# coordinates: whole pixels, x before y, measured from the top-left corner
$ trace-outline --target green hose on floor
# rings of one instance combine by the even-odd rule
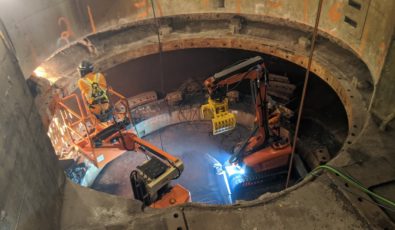
[[[344,173],[332,166],[326,165],[322,165],[317,167],[306,176],[316,176],[319,171],[325,170],[330,172],[333,173],[349,183],[358,189],[364,192],[374,198],[374,199],[387,206],[391,209],[395,209],[395,202],[388,199],[375,193],[364,187],[361,183],[351,176]]]

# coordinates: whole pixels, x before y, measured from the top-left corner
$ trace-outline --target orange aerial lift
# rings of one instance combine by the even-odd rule
[[[82,105],[79,97],[75,94],[66,97],[58,102],[58,108],[71,140],[83,155],[99,168],[103,168],[108,163],[127,151],[138,151],[147,155],[149,159],[131,173],[130,179],[135,199],[140,200],[147,206],[158,208],[162,208],[184,203],[190,201],[190,192],[180,185],[170,186],[170,181],[179,177],[184,169],[182,160],[160,149],[148,142],[136,136],[133,132],[128,129],[131,123],[131,114],[129,110],[128,102],[125,97],[110,88],[108,92],[110,96],[117,98],[117,102],[113,106],[111,119],[106,122],[100,122],[90,113],[86,102]],[[77,110],[72,108],[77,106]]]
[[[212,119],[213,125],[213,133],[216,134],[233,129],[235,126],[235,115],[227,110],[228,107],[227,102],[226,93],[228,86],[239,82],[243,80],[249,80],[253,83],[251,88],[254,99],[255,97],[256,125],[250,136],[236,147],[233,154],[228,161],[224,164],[224,168],[228,175],[230,188],[234,189],[241,186],[244,187],[261,183],[270,175],[278,175],[279,169],[286,168],[291,152],[289,133],[285,128],[281,127],[280,122],[284,115],[288,115],[293,112],[284,107],[278,106],[269,112],[267,95],[268,79],[268,73],[261,57],[256,56],[224,70],[205,80],[204,85],[209,94],[209,103],[202,106],[202,114],[205,119]]]

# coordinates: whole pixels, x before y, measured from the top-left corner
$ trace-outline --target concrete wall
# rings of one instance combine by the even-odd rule
[[[168,113],[164,113],[154,117],[148,119],[136,124],[135,129],[140,137],[148,135],[162,128],[172,125],[178,124],[183,122],[196,121],[202,120],[200,116],[200,107],[198,106],[180,110],[173,111]],[[237,123],[249,128],[253,129],[252,125],[254,125],[255,115],[247,113],[242,111],[236,110],[232,110],[231,112],[236,114]]]
[[[395,36],[389,48],[389,52],[383,70],[382,76],[379,81],[376,88],[375,99],[373,104],[372,109],[373,114],[377,116],[381,121],[381,128],[385,129],[387,125],[388,125],[394,128],[395,126],[395,99],[394,101],[395,95],[395,64],[394,66],[395,60]]]
[[[146,0],[120,0],[116,1],[96,0],[79,1],[75,0],[32,0],[24,2],[18,1],[1,0],[1,7],[0,12],[17,52],[22,69],[27,78],[32,70],[57,50],[62,48],[88,34],[120,27],[127,24],[153,17],[150,1]],[[354,7],[350,6],[347,0],[324,0],[320,31],[334,40],[353,50],[368,66],[376,83],[380,75],[390,42],[393,28],[395,2],[391,0],[357,0],[360,6]],[[180,0],[156,0],[155,4],[157,16],[169,16],[199,13],[227,13],[246,14],[273,19],[280,19],[286,24],[295,24],[295,26],[313,26],[318,2],[314,0],[221,0],[192,0],[188,1]],[[353,26],[345,22],[346,17],[356,24]]]
[[[88,35],[110,30],[119,33],[124,32],[120,28],[130,25],[138,25],[151,19],[153,15],[150,0],[119,0],[115,2],[103,0],[32,0],[25,3],[6,0],[0,0],[1,4],[0,13],[4,26],[4,35],[10,37],[24,75],[26,79],[34,69],[49,57],[57,52],[64,56],[71,56],[76,54],[70,50],[63,49],[77,42],[80,47],[93,48],[80,40]],[[358,4],[350,5],[348,0],[325,0],[323,8],[320,26],[320,33],[338,44],[351,50],[358,57],[365,62],[371,74],[374,86],[378,83],[384,65],[394,28],[395,16],[392,12],[395,8],[395,0],[354,0]],[[318,1],[314,0],[194,0],[187,1],[179,0],[155,0],[155,10],[158,17],[170,17],[184,15],[189,18],[198,15],[205,20],[205,15],[238,14],[262,21],[273,22],[278,24],[289,25],[305,30],[310,30],[314,23]],[[155,29],[152,22],[150,26],[146,26],[142,32],[139,28],[130,39],[139,41],[141,36],[151,34]],[[111,57],[106,53],[92,54],[96,60],[102,60],[106,57]],[[156,41],[151,39],[150,43],[153,52],[157,52]],[[378,117],[386,117],[391,113],[382,111]],[[100,34],[95,38],[109,36],[109,33]],[[75,58],[74,66],[78,65],[79,58]],[[114,47],[113,53],[123,47]],[[65,76],[69,76],[71,72],[62,72]],[[52,95],[45,95],[46,99]],[[60,65],[55,69],[61,69]]]
[[[126,62],[104,71],[108,84],[110,85],[120,93],[126,97],[130,97],[147,91],[154,90],[158,92],[162,92],[161,81],[161,76],[164,80],[163,87],[164,92],[169,92],[177,90],[183,82],[189,79],[197,80],[196,84],[202,84],[207,77],[218,71],[239,61],[257,55],[254,53],[241,50],[227,49],[216,49],[188,49],[169,52],[164,52],[162,55],[163,64],[160,65],[160,55],[149,55]],[[273,71],[275,65],[270,65],[270,70]]]
[[[7,44],[15,49],[16,61],[6,49],[2,41],[0,45],[0,107],[0,126],[1,130],[0,149],[0,229],[38,229],[57,229],[62,201],[62,188],[64,181],[64,176],[57,165],[53,150],[45,134],[32,98],[24,81],[37,66],[55,52],[91,33],[117,28],[130,23],[153,17],[148,0],[119,0],[115,1],[101,0],[38,0],[22,1],[0,0],[0,13],[4,26],[0,26],[1,30],[0,38],[5,39],[10,38]],[[363,0],[359,10],[351,9],[346,0],[325,0],[320,30],[324,34],[354,51],[369,67],[375,82],[378,82],[385,62],[393,31],[395,0]],[[158,16],[201,13],[232,13],[249,14],[270,19],[281,19],[283,23],[293,23],[298,26],[313,25],[318,0],[265,0],[189,0],[157,0],[155,5]],[[357,22],[355,30],[343,22],[346,15],[356,17],[351,19]],[[392,74],[382,84],[393,84]],[[384,105],[393,98],[384,97]]]
[[[57,229],[59,225],[63,186],[65,178],[57,163],[52,146],[45,132],[35,105],[17,61],[1,39],[0,40],[0,120],[0,230],[17,229]]]
[[[88,35],[110,30],[117,34],[122,33],[122,28],[129,25],[137,25],[148,22],[153,16],[150,0],[119,0],[115,2],[103,0],[32,0],[25,3],[6,0],[0,0],[1,4],[0,13],[4,26],[3,30],[5,37],[9,36],[12,44],[15,48],[24,76],[28,78],[31,72],[44,61],[56,53],[66,57],[76,55],[72,50],[63,49],[77,42],[79,47],[93,48],[80,40]],[[374,85],[378,84],[390,45],[391,39],[394,29],[395,16],[392,12],[395,8],[395,0],[354,0],[358,4],[350,5],[348,0],[324,0],[320,26],[320,33],[344,47],[349,49],[367,65]],[[314,23],[318,0],[192,0],[188,1],[178,0],[155,0],[156,15],[160,17],[171,17],[183,15],[187,17],[193,17],[197,15],[203,20],[209,13],[211,18],[216,15],[227,14],[239,14],[261,22],[267,21],[275,24],[292,26],[304,30],[310,30]],[[152,53],[158,51],[154,35],[155,28],[150,21],[151,26],[145,26],[144,30],[137,28],[135,34],[127,40],[138,41],[148,35],[153,36],[144,45],[151,44]],[[93,58],[100,61],[112,57],[107,53],[91,54]],[[379,118],[384,119],[389,116],[392,112],[376,109]],[[114,53],[123,47],[115,47],[111,50],[104,43],[101,51],[110,50]],[[99,40],[111,34],[103,33],[94,38]],[[40,109],[40,113],[48,113],[45,103],[39,103],[46,108]],[[67,77],[73,74],[69,71],[60,72]],[[49,93],[42,97],[48,98],[53,95]],[[77,56],[74,66],[78,65],[79,60]],[[226,36],[219,31],[219,36]],[[120,43],[127,43],[124,38]],[[62,66],[53,67],[60,70]],[[243,49],[247,49],[244,43]],[[223,44],[218,42],[219,47]],[[232,40],[227,42],[236,42]],[[259,38],[256,43],[260,42]]]

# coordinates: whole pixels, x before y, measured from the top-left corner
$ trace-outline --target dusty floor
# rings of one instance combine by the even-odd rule
[[[212,166],[216,160],[222,163],[228,159],[230,150],[235,143],[247,136],[249,131],[246,128],[239,126],[233,131],[224,135],[216,136],[210,135],[211,127],[209,122],[187,122],[167,127],[152,134],[145,137],[146,140],[172,154],[179,157],[183,160],[185,168],[180,178],[173,182],[178,183],[190,190],[194,202],[223,204],[228,203],[226,188],[224,182],[223,177],[216,175],[215,170]],[[99,175],[92,186],[93,189],[116,195],[127,197],[132,197],[132,193],[129,180],[129,173],[146,159],[142,153],[128,152],[123,155],[106,166]]]
[[[185,187],[191,192],[192,200],[194,202],[213,204],[229,204],[235,201],[235,198],[249,200],[255,199],[265,192],[272,192],[282,190],[285,183],[285,177],[278,177],[276,180],[261,186],[243,191],[241,196],[230,198],[223,175],[217,175],[213,165],[217,161],[223,164],[229,157],[233,147],[239,141],[248,136],[249,130],[244,127],[239,126],[231,132],[225,134],[214,136],[210,135],[211,127],[209,122],[200,122],[187,122],[167,127],[145,137],[146,140],[172,154],[181,158],[184,163],[184,170],[180,178],[172,182],[178,183]],[[129,174],[138,165],[144,162],[146,158],[142,153],[128,152],[106,166],[99,175],[92,186],[93,189],[112,194],[130,198],[132,194],[129,178]],[[237,191],[233,191],[235,195]]]
[[[227,204],[231,202],[228,195],[224,178],[220,175],[217,175],[213,165],[217,161],[224,163],[228,158],[233,145],[248,135],[249,130],[239,125],[235,130],[229,133],[217,136],[210,135],[211,125],[207,122],[189,122],[167,127],[150,135],[145,138],[155,145],[176,156],[180,157],[184,161],[185,168],[180,178],[172,182],[181,184],[191,192],[192,200],[196,202],[218,204]],[[138,165],[145,161],[145,157],[142,153],[128,152],[123,155],[106,166],[99,175],[92,186],[93,189],[116,195],[127,197],[132,197],[131,187],[129,181],[129,174]],[[242,198],[246,199],[253,199],[260,195],[264,190],[252,191]],[[274,190],[280,190],[281,186],[276,185]]]

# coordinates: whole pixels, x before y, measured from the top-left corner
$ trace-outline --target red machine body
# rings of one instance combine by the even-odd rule
[[[83,107],[78,96],[74,94],[64,98],[58,102],[58,106],[61,116],[72,141],[75,147],[89,160],[98,168],[102,168],[110,162],[127,151],[141,152],[147,155],[149,159],[131,173],[130,179],[135,199],[140,200],[147,206],[158,208],[163,208],[189,202],[191,199],[189,191],[180,185],[170,186],[170,181],[179,177],[184,168],[182,160],[168,153],[146,141],[136,136],[128,127],[131,123],[131,114],[129,110],[128,102],[125,97],[109,88],[109,94],[118,99],[112,111],[112,119],[106,122],[101,122],[96,119],[94,115],[90,114],[87,104]],[[150,173],[153,167],[159,167],[161,170],[152,175]],[[77,107],[77,109],[72,109],[72,107]]]
[[[226,97],[226,92],[224,91],[228,86],[239,82],[246,79],[254,82],[254,87],[252,90],[255,94],[255,106],[256,120],[255,118],[256,127],[250,137],[236,147],[232,157],[228,160],[230,164],[242,164],[250,168],[256,173],[260,173],[282,167],[287,165],[291,149],[289,134],[288,130],[280,127],[280,121],[281,113],[278,109],[269,114],[267,94],[268,80],[267,71],[262,58],[258,56],[250,59],[224,70],[205,80],[204,84],[210,96],[210,100],[223,101]]]

